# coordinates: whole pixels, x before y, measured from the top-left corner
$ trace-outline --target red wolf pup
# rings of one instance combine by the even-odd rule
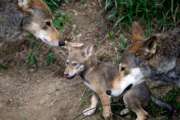
[[[131,82],[134,86],[134,87],[126,92],[123,96],[124,102],[130,110],[131,110],[136,113],[137,117],[137,120],[146,120],[148,113],[143,109],[147,104],[149,100],[151,97],[149,90],[145,84],[140,80],[143,78],[143,74],[141,73],[140,69],[135,67],[135,68],[130,69],[125,66],[121,67],[122,66],[118,67],[110,63],[104,62],[99,61],[96,57],[93,45],[86,45],[82,43],[68,43],[67,47],[68,49],[68,56],[66,62],[66,68],[64,74],[65,78],[71,79],[79,75],[82,79],[85,85],[91,89],[95,93],[91,98],[91,103],[90,107],[89,107],[82,112],[86,116],[92,115],[96,111],[99,100],[99,98],[101,102],[103,107],[103,116],[106,120],[112,118],[112,115],[110,103],[110,98],[111,98],[108,94],[107,90],[114,89],[121,87],[122,88],[120,92],[122,91],[123,92],[128,86]],[[135,82],[137,78],[141,82]],[[168,104],[166,107],[170,108],[171,110],[171,108]],[[137,85],[133,83],[138,83]]]

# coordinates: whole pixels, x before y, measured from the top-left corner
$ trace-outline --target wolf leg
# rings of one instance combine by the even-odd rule
[[[111,107],[110,102],[110,98],[107,94],[106,96],[106,93],[101,93],[99,96],[103,106],[103,116],[105,120],[110,120],[112,117]]]
[[[83,112],[84,116],[89,116],[95,113],[97,107],[98,101],[98,97],[97,99],[96,95],[93,95],[91,98],[91,103],[90,107],[86,108]]]
[[[120,111],[120,115],[123,115],[121,116],[126,115],[130,112],[128,108],[124,108],[124,109]]]
[[[141,110],[135,111],[133,112],[135,112],[137,116],[136,120],[147,120],[149,115],[148,114],[143,108]]]

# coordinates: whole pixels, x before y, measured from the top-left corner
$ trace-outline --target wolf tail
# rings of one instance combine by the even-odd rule
[[[151,100],[158,106],[166,110],[169,110],[167,111],[171,113],[169,114],[173,114],[175,110],[174,109],[172,106],[165,102],[164,102],[161,100],[153,96],[151,96]]]
[[[172,84],[178,87],[180,87],[180,76],[175,73],[171,72],[173,73],[170,72],[165,74],[166,73],[159,73],[156,71],[152,71],[150,77],[150,79],[158,81],[163,81],[161,82]]]

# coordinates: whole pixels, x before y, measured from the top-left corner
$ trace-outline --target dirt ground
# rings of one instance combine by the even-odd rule
[[[68,80],[62,77],[64,67],[63,65],[66,55],[65,53],[60,61],[62,66],[57,66],[53,68],[59,69],[61,75],[56,75],[55,72],[57,70],[46,68],[41,67],[37,70],[30,70],[23,64],[17,67],[14,67],[11,69],[0,71],[0,120],[80,120],[80,117],[73,119],[84,109],[89,106],[87,104],[83,104],[82,100],[84,93],[87,89],[82,83],[78,77],[72,80]],[[72,38],[72,41],[81,41],[95,44],[98,48],[98,52],[102,54],[107,54],[107,56],[113,56],[112,51],[113,49],[110,44],[106,39],[106,36],[108,29],[106,22],[103,18],[102,13],[103,12],[96,0],[84,0],[87,2],[83,2],[80,0],[76,0],[78,1],[66,4],[61,7],[70,17],[71,21],[70,25],[65,29],[65,35]],[[98,112],[97,114],[93,116],[85,119],[88,120],[102,120],[102,119]],[[59,53],[63,53],[61,48],[53,48],[57,57]]]

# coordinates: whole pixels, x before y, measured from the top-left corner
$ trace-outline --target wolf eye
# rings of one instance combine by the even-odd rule
[[[46,21],[46,25],[49,26],[51,26],[51,22],[50,21]]]
[[[70,64],[69,63],[69,61],[66,61],[66,65]]]
[[[51,25],[51,21],[46,21],[42,27],[42,29],[47,30],[49,26],[50,28]]]
[[[73,66],[77,66],[79,64],[77,63],[72,63]]]

